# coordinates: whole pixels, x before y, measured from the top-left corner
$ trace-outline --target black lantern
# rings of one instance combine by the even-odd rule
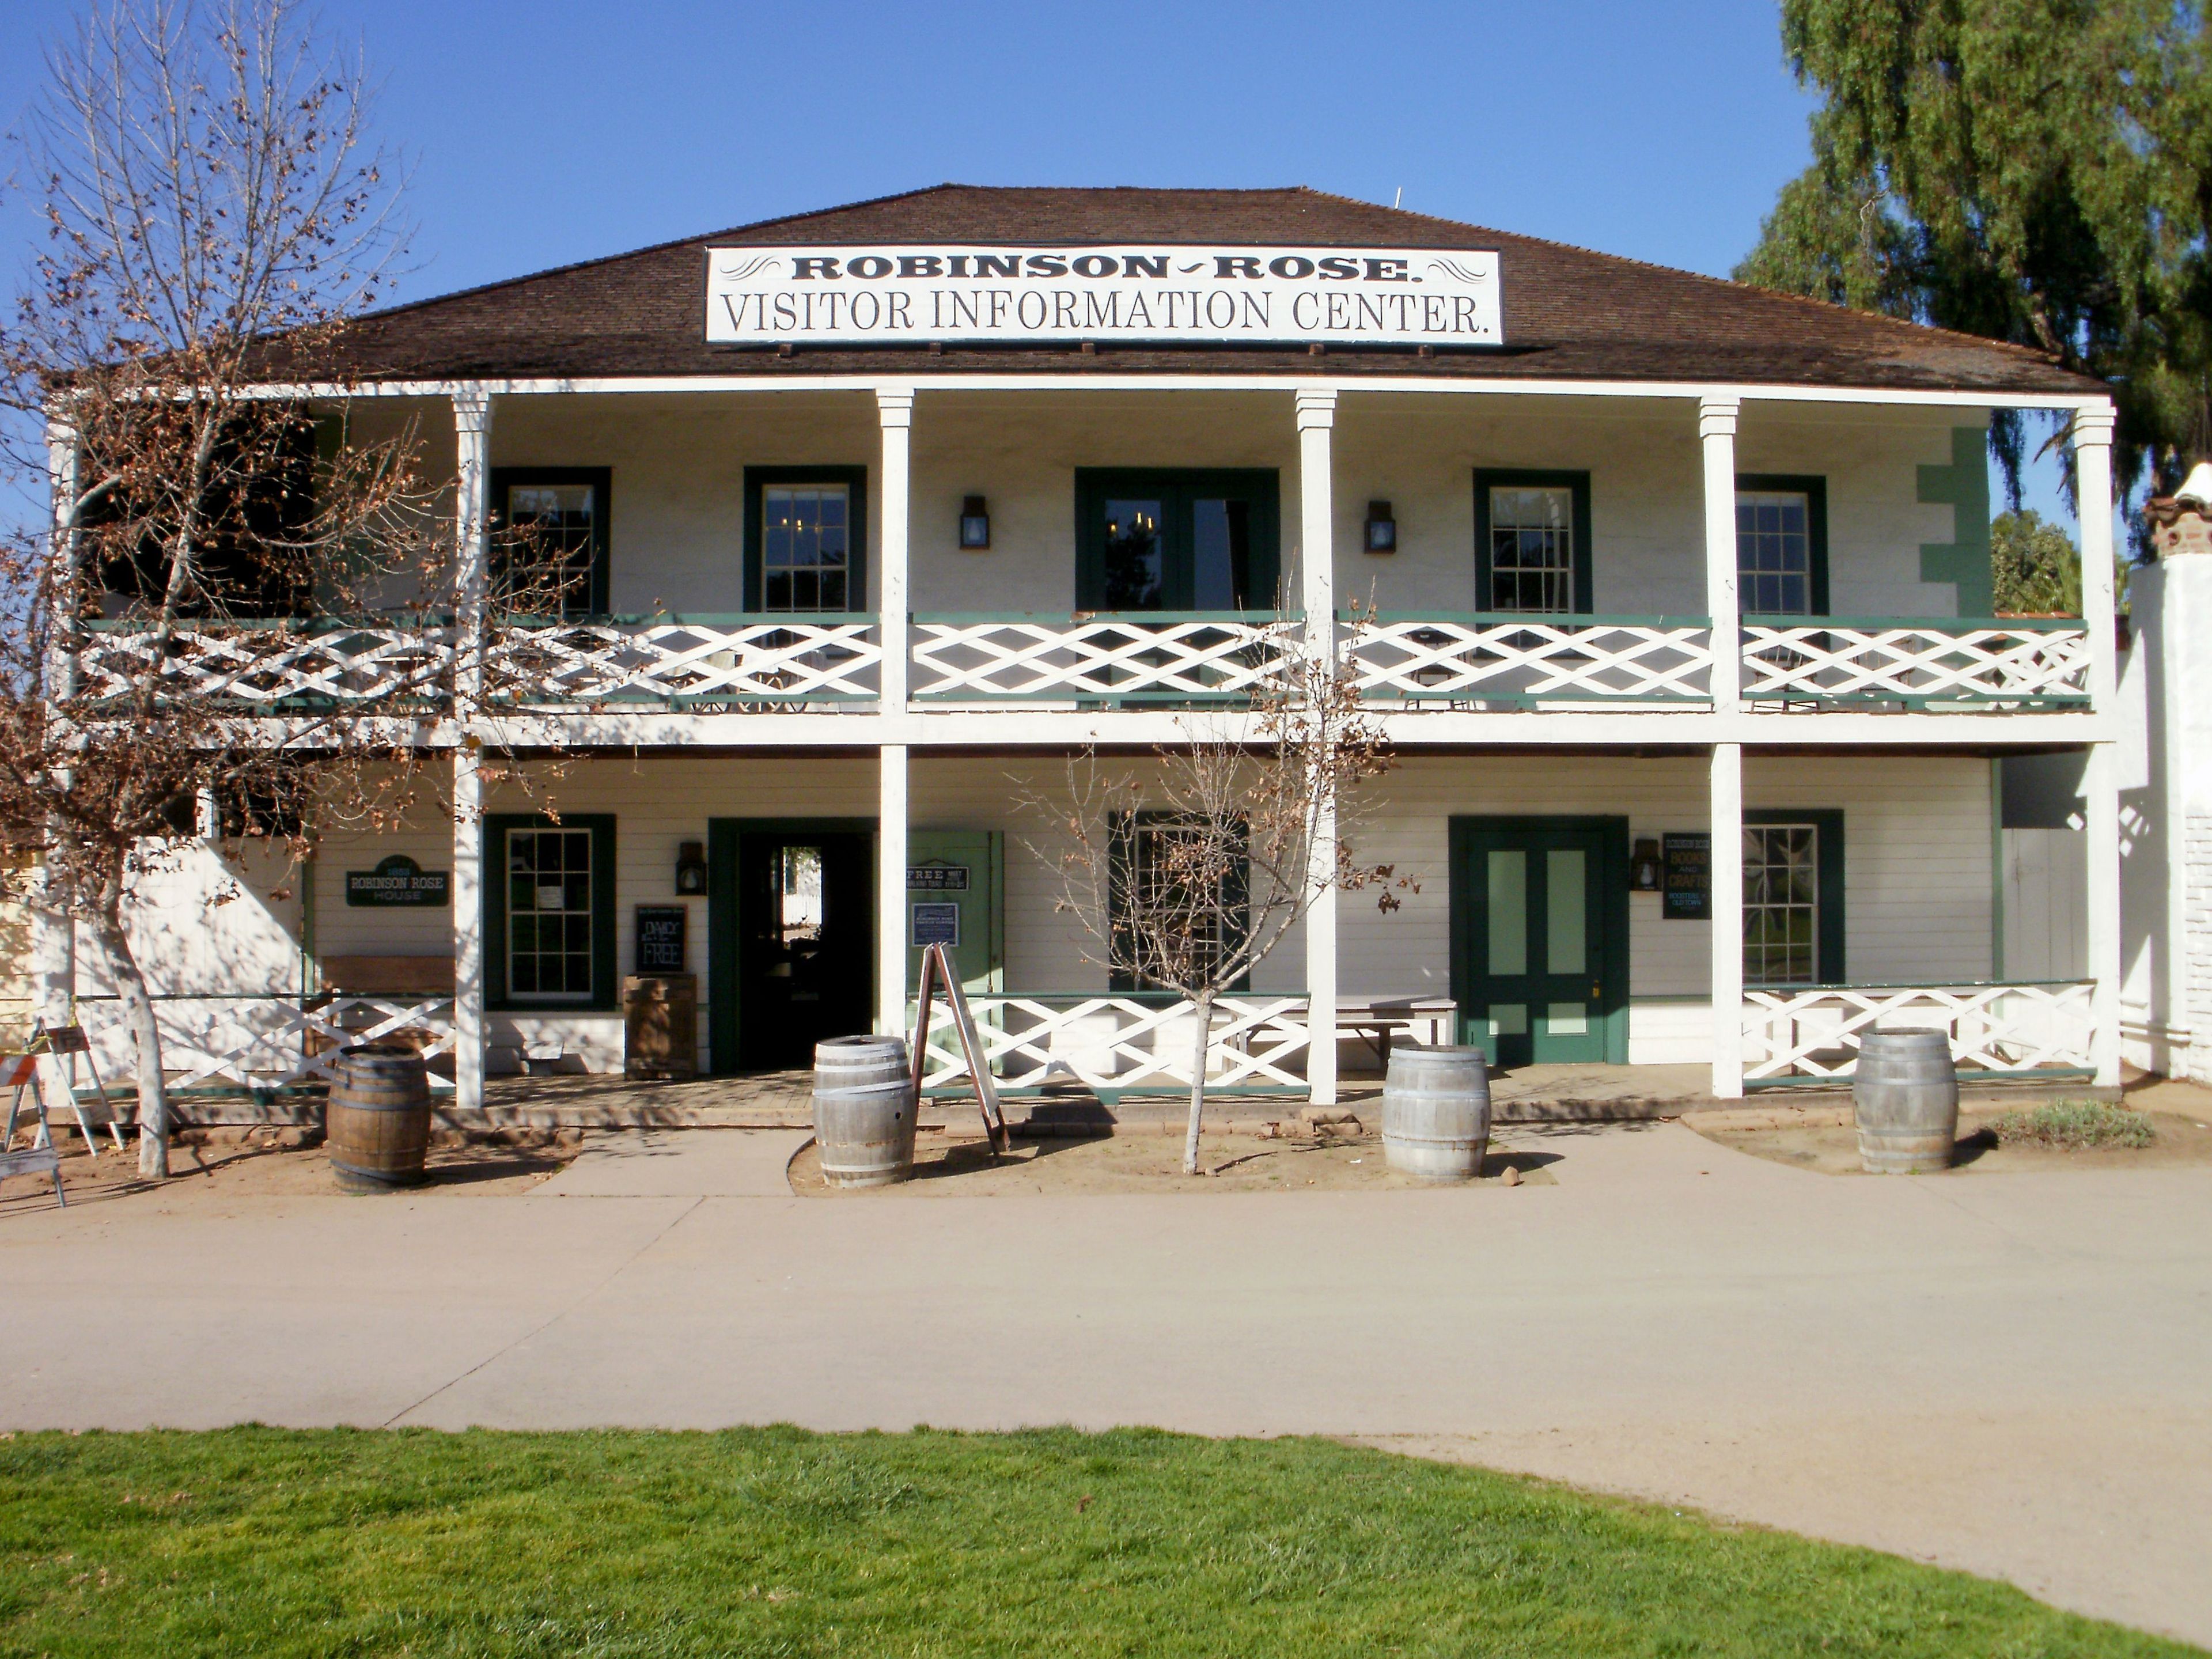
[[[1659,842],[1656,839],[1639,839],[1635,842],[1631,872],[1631,890],[1640,892],[1656,892],[1662,890],[1662,869]]]
[[[990,525],[986,498],[981,495],[969,495],[964,497],[959,524],[959,547],[963,550],[988,550],[991,546]]]
[[[703,846],[701,842],[687,842],[680,844],[675,881],[675,892],[680,896],[700,896],[707,893],[708,876]]]
[[[1394,554],[1397,546],[1397,530],[1389,501],[1373,500],[1369,502],[1364,527],[1364,550],[1370,554]]]

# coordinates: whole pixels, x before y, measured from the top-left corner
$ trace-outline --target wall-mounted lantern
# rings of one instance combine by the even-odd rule
[[[1638,839],[1634,844],[1631,871],[1631,890],[1638,892],[1657,892],[1662,890],[1662,866],[1659,842],[1655,839]]]
[[[1364,550],[1370,554],[1392,554],[1397,550],[1397,528],[1393,515],[1391,503],[1384,500],[1372,500],[1369,502],[1364,527]]]
[[[686,842],[680,844],[675,878],[675,892],[680,896],[702,896],[708,892],[708,873],[702,842]]]
[[[981,495],[964,496],[959,523],[959,547],[965,551],[990,549],[990,525],[986,498]]]

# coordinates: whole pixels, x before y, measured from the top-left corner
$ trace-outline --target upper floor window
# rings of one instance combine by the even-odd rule
[[[1273,470],[1142,471],[1085,468],[1077,473],[1078,536],[1077,604],[1080,609],[1113,611],[1255,610],[1277,605],[1279,479]]]
[[[748,468],[745,474],[746,501],[744,609],[749,611],[793,615],[866,610],[866,475],[864,468],[829,467]]]
[[[1740,612],[1746,615],[1825,616],[1828,609],[1825,482],[1822,478],[1741,474],[1737,480],[1736,510]]]
[[[609,468],[497,468],[491,472],[491,503],[495,530],[504,533],[495,546],[493,573],[495,589],[510,606],[532,614],[552,614],[568,620],[608,611]]]
[[[1475,472],[1478,609],[1496,612],[1571,614],[1591,611],[1592,587],[1589,551],[1589,489],[1587,472],[1485,470]]]

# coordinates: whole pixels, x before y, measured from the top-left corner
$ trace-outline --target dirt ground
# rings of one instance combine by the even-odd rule
[[[789,1168],[793,1188],[802,1196],[855,1200],[875,1198],[1158,1193],[1289,1192],[1419,1188],[1429,1185],[1389,1169],[1379,1135],[1358,1130],[1269,1139],[1250,1133],[1208,1133],[1201,1142],[1201,1179],[1181,1175],[1182,1134],[1178,1125],[1173,1133],[1152,1129],[1122,1132],[1109,1138],[1016,1139],[1010,1153],[996,1161],[981,1139],[925,1130],[918,1138],[913,1181],[875,1188],[830,1188],[822,1176],[817,1150],[809,1143]],[[1515,1184],[1557,1184],[1546,1168],[1559,1155],[1541,1150],[1533,1136],[1494,1133],[1477,1184],[1487,1188]]]
[[[1962,1106],[1952,1175],[2056,1171],[2075,1170],[2161,1169],[2212,1166],[2212,1094],[2185,1085],[2161,1084],[2155,1088],[2129,1091],[2126,1103],[2150,1117],[2155,1137],[2148,1147],[2069,1150],[2000,1143],[1989,1125],[2006,1110],[2024,1109],[2038,1102]],[[1855,1131],[1840,1113],[1793,1114],[1786,1107],[1771,1113],[1772,1127],[1738,1127],[1727,1122],[1735,1114],[1687,1114],[1684,1123],[1718,1146],[1791,1166],[1832,1175],[1863,1175]]]
[[[339,1192],[317,1131],[285,1127],[187,1129],[179,1131],[172,1145],[171,1178],[164,1194],[213,1198],[320,1194]],[[452,1131],[435,1131],[426,1164],[431,1179],[410,1193],[465,1192],[480,1194],[521,1192],[545,1180],[567,1164],[582,1144],[580,1130],[496,1131],[465,1136]],[[98,1157],[87,1157],[83,1143],[74,1130],[56,1133],[64,1193],[70,1204],[106,1200],[155,1189],[138,1178],[136,1142],[120,1153],[103,1132]],[[0,1188],[0,1215],[26,1202],[51,1202],[52,1181],[43,1176],[10,1177]],[[18,1133],[17,1149],[29,1146],[28,1136]],[[366,1194],[364,1201],[375,1201],[384,1194]]]

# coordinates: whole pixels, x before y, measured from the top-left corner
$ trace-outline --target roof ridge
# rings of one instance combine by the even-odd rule
[[[1431,222],[1501,236],[1610,262],[1686,278],[1739,294],[1752,294],[1816,307],[1828,314],[1840,313],[1911,331],[1917,337],[1937,335],[2022,354],[2040,363],[2063,367],[2057,356],[2036,348],[1878,312],[1865,311],[1823,299],[1695,271],[1560,240],[1455,220],[1397,207],[1383,208],[1356,198],[1298,186],[1324,198],[1421,218]]]

